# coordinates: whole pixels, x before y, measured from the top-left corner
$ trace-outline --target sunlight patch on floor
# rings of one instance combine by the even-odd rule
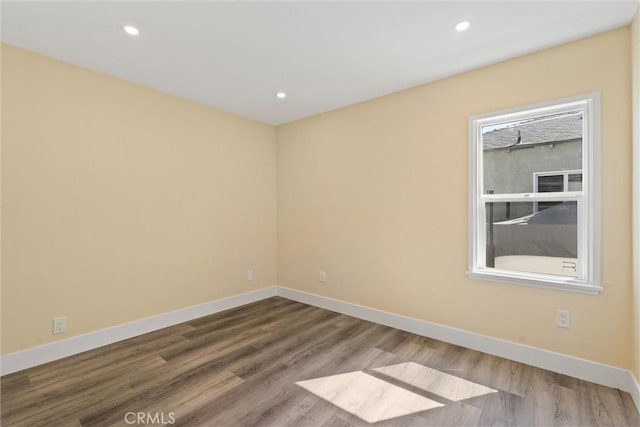
[[[413,362],[409,362],[375,369],[378,372],[418,388],[445,398],[452,401],[458,401],[476,397],[496,392],[497,390],[421,365]]]
[[[297,382],[296,384],[321,398],[369,423],[373,423],[445,406],[445,404],[427,398],[402,387],[361,371],[352,372]],[[497,392],[497,390],[412,362],[408,362],[374,369],[374,371],[410,387],[414,387],[442,398],[447,401],[455,402]]]
[[[443,406],[439,403],[367,374],[358,371],[299,382],[297,384],[321,398],[367,422],[372,423]]]

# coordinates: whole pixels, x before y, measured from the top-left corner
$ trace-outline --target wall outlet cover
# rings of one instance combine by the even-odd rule
[[[53,331],[52,329],[53,334],[58,334],[66,332],[67,323],[67,319],[66,316],[61,316],[63,317],[58,317],[53,319]]]
[[[567,310],[560,309],[556,309],[556,324],[558,327],[567,328],[571,328],[571,312]]]

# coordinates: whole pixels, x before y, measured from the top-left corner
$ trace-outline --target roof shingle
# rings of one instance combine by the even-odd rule
[[[562,115],[548,116],[541,118],[515,124],[515,125],[487,131],[483,133],[483,150],[490,150],[508,148],[516,145],[520,146],[537,144],[558,142],[579,139],[582,137],[582,113],[573,113],[569,114],[563,113]],[[519,134],[522,139],[518,142]]]

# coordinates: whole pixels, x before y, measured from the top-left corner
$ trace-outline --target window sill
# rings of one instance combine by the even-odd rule
[[[520,277],[510,273],[503,273],[499,271],[468,271],[467,274],[470,278],[475,279],[498,282],[547,289],[578,293],[584,294],[597,295],[602,291],[602,287],[598,285],[589,284],[585,282],[581,282],[574,279],[568,279],[564,280],[560,279],[556,280],[540,275],[540,277],[532,277],[528,275]]]

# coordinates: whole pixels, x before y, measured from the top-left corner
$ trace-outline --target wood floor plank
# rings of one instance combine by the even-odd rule
[[[67,414],[77,412],[83,408],[101,406],[105,404],[105,398],[112,402],[119,402],[128,400],[135,396],[136,392],[131,386],[130,381],[137,376],[146,376],[167,362],[156,355],[150,355],[147,359],[131,366],[125,371],[106,380],[100,381],[90,378],[73,388],[49,389],[45,394],[35,388],[29,398],[9,401],[5,404],[3,400],[2,415],[3,423],[24,422],[28,425],[57,425],[57,421],[62,418],[66,418]]]
[[[308,380],[332,381],[335,375],[358,372],[405,391],[439,403],[442,407],[413,411],[377,422],[376,426],[640,426],[640,417],[629,394],[581,380],[278,297],[274,297],[123,341],[57,361],[5,376],[0,379],[1,407],[0,419],[2,426],[84,427],[129,426],[125,416],[140,413],[176,421],[171,425],[216,427],[239,426],[316,426],[337,427],[370,425],[361,418],[296,384]],[[430,386],[428,381],[417,383],[411,378],[386,376],[374,369],[413,362],[412,369],[447,379],[446,384],[474,384],[495,389],[491,394],[470,397]],[[389,395],[381,394],[375,399],[389,399]],[[398,400],[384,405],[404,405]],[[357,393],[375,393],[375,390],[362,390]]]

